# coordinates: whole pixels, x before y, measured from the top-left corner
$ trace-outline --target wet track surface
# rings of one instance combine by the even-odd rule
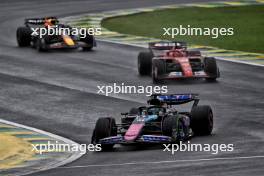
[[[119,119],[119,112],[125,111],[146,101],[147,97],[135,95],[127,95],[115,97],[107,97],[96,94],[97,90],[96,86],[123,82],[129,85],[152,85],[150,78],[146,77],[141,78],[137,76],[136,61],[137,55],[141,48],[98,42],[98,46],[93,52],[83,52],[79,51],[39,53],[31,48],[18,48],[16,44],[15,33],[17,26],[22,25],[24,18],[29,17],[49,16],[54,15],[60,17],[82,13],[128,8],[174,3],[177,1],[161,1],[139,0],[126,2],[121,0],[79,1],[41,1],[28,0],[16,1],[0,1],[0,34],[0,118],[31,126],[69,138],[80,143],[89,143],[94,123],[98,117],[111,115]],[[170,93],[175,93],[189,92],[200,93],[201,104],[208,104],[212,106],[215,117],[215,127],[212,136],[202,137],[197,137],[191,140],[192,143],[226,144],[233,143],[235,148],[234,152],[213,155],[209,152],[179,152],[173,155],[162,151],[162,147],[157,146],[149,148],[131,146],[119,147],[113,152],[95,153],[89,152],[77,161],[62,167],[31,175],[55,176],[62,175],[66,176],[75,175],[81,176],[94,175],[218,175],[263,175],[264,169],[264,146],[263,114],[264,100],[264,71],[263,67],[258,67],[219,61],[221,77],[217,83],[208,83],[202,80],[186,81],[175,82],[171,81],[167,82]]]

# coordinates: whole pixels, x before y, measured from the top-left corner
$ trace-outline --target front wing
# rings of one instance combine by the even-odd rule
[[[192,78],[208,78],[209,76],[203,71],[195,71],[197,72],[192,72],[194,73],[190,76],[183,75],[185,74],[182,72],[170,72],[170,73],[159,76],[159,79],[177,79]]]
[[[99,141],[100,144],[121,144],[138,143],[167,143],[172,142],[172,138],[168,136],[156,135],[142,135],[137,139],[132,142],[124,140],[124,136],[113,136],[101,139]]]

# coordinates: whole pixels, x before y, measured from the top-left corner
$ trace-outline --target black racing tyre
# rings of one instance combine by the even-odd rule
[[[165,72],[166,69],[165,62],[164,60],[157,59],[153,59],[152,66],[152,80],[154,84],[164,83],[163,82],[161,76],[165,74],[166,70]]]
[[[16,32],[17,42],[19,47],[23,47],[30,46],[31,38],[31,34],[32,32],[30,28],[28,27],[18,27]]]
[[[151,73],[152,66],[152,62],[153,54],[150,52],[140,52],[138,55],[138,71],[139,75],[150,75]]]
[[[86,46],[84,46],[82,47],[83,51],[88,51],[92,50],[92,49],[94,46],[95,41],[94,36],[88,34],[85,36],[80,36],[80,41],[84,42],[88,45]]]
[[[93,132],[92,141],[92,143],[98,143],[100,139],[112,136],[116,136],[117,134],[117,128],[116,123],[114,118],[108,117],[106,118],[99,118],[96,123],[95,128]],[[109,150],[113,148],[114,144],[102,144],[101,146],[103,151],[105,150]]]
[[[209,76],[209,77],[205,79],[208,81],[215,81],[220,75],[219,70],[217,66],[216,59],[212,57],[206,57],[204,60],[204,70]]]
[[[44,52],[48,51],[46,43],[45,38],[37,38],[36,41],[36,49],[40,52]]]
[[[191,118],[190,125],[194,133],[194,135],[209,135],[212,133],[213,127],[213,114],[212,110],[210,106],[205,105],[203,106],[196,106],[192,108],[191,114]]]
[[[93,47],[91,46],[89,47],[84,47],[82,48],[84,52],[85,51],[91,51]]]

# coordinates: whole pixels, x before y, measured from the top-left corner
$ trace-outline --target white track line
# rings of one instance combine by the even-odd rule
[[[224,58],[220,57],[216,57],[216,59],[230,62],[236,63],[249,65],[253,66],[257,66],[264,67],[264,65],[256,63],[244,61],[235,60],[231,60]]]
[[[17,127],[26,129],[38,133],[49,136],[50,138],[55,139],[59,141],[62,141],[68,144],[73,145],[79,145],[79,144],[73,141],[57,135],[42,130],[27,126],[20,124],[14,123],[16,122],[11,122],[6,120],[0,119],[0,123],[1,123]],[[79,152],[76,152],[73,154],[68,158],[51,166],[50,165],[46,167],[45,166],[35,172],[37,172],[54,168],[70,163],[84,155]],[[29,172],[32,173],[34,172]]]
[[[128,163],[112,164],[91,165],[75,166],[66,166],[56,168],[58,169],[69,169],[80,168],[97,167],[106,167],[119,166],[134,165],[138,165],[155,164],[159,164],[174,163],[191,162],[203,162],[210,161],[227,160],[233,160],[250,159],[263,158],[264,160],[264,155],[262,156],[253,156],[235,157],[225,157],[202,159],[197,159],[183,160],[179,160],[163,161],[145,162],[132,162]]]

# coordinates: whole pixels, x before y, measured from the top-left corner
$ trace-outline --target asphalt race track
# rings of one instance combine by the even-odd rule
[[[130,85],[152,85],[150,77],[141,78],[137,76],[136,59],[137,55],[141,48],[98,42],[98,46],[93,52],[79,52],[81,51],[39,53],[31,48],[18,48],[15,39],[15,32],[17,27],[23,24],[24,17],[56,16],[60,17],[90,12],[97,12],[116,9],[139,7],[175,3],[175,0],[134,0],[129,2],[121,0],[94,0],[90,1],[80,0],[58,0],[54,2],[50,0],[41,1],[31,0],[1,0],[0,6],[0,118],[31,126],[57,134],[80,143],[88,144],[90,142],[91,132],[98,117],[112,115],[120,117],[119,113],[139,105],[147,99],[145,96],[127,95],[114,98],[96,94],[98,85],[103,85],[116,82],[120,84],[123,82]],[[235,148],[233,153],[220,153],[216,155],[205,152],[179,152],[174,155],[162,151],[163,147],[155,146],[150,148],[131,146],[118,147],[114,152],[88,153],[78,160],[65,166],[40,173],[32,174],[32,176],[63,176],[112,175],[158,175],[224,175],[263,175],[264,169],[264,120],[263,116],[264,98],[264,67],[259,67],[233,63],[224,61],[218,61],[222,76],[217,83],[208,83],[202,80],[192,81],[168,82],[169,92],[173,93],[192,92],[201,94],[201,104],[208,104],[213,107],[215,118],[214,135],[205,137],[197,137],[191,140],[194,143],[222,143],[226,144],[233,143]],[[184,0],[177,0],[177,2],[187,2]]]

